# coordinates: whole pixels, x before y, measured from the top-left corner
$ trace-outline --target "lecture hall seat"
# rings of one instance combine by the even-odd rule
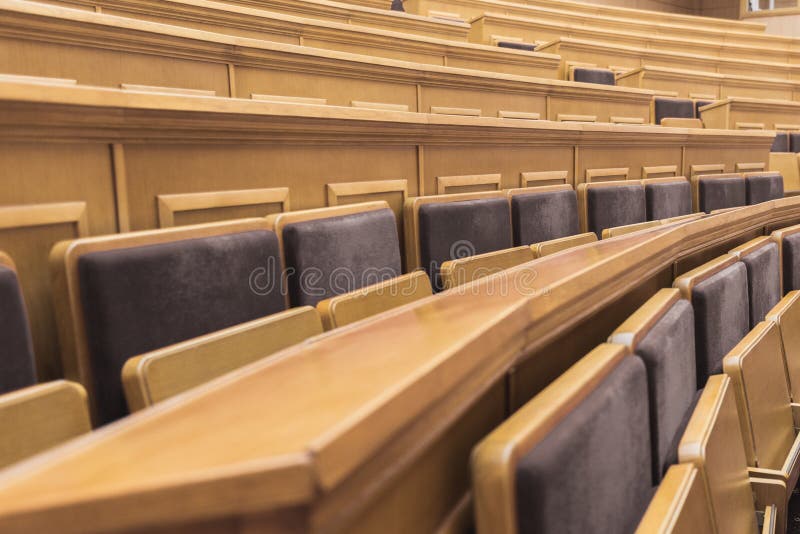
[[[694,102],[690,99],[685,99],[661,97],[657,96],[653,98],[652,109],[652,114],[653,124],[660,125],[664,119],[695,119],[695,113]]]
[[[35,384],[37,380],[33,347],[26,308],[14,263],[10,257],[0,250],[0,394],[12,391]]]
[[[722,358],[749,332],[749,304],[747,278],[747,270],[744,263],[733,256],[726,255],[706,263],[676,278],[672,286],[680,289],[682,297],[690,301],[694,310],[695,324],[695,342],[697,381],[698,387],[702,387],[710,375],[721,373],[722,367]]]
[[[51,252],[56,313],[61,319],[58,323],[63,366],[67,378],[79,380],[88,390],[94,423],[100,425],[118,419],[128,413],[120,375],[124,364],[129,358],[182,341],[282,311],[287,308],[280,282],[281,257],[278,239],[263,219],[257,218],[87,238],[58,243]]]
[[[683,216],[692,213],[692,203],[691,186],[688,180],[682,176],[675,177],[653,178],[640,180],[645,190],[646,212],[646,220],[651,221],[667,219]]]
[[[571,185],[553,185],[547,186],[513,189],[507,190],[507,194],[510,201],[514,246],[528,245],[579,234],[580,228],[577,201],[577,196]]]
[[[746,173],[743,175],[746,187],[746,205],[752,205],[778,199],[783,198],[784,194],[784,186],[783,177],[780,172],[768,171],[763,172],[758,172]]]
[[[693,204],[695,211],[708,213],[719,210],[747,205],[747,188],[745,180],[741,174],[731,173],[725,174],[696,175],[692,179],[692,186]]]
[[[750,241],[730,251],[730,254],[743,263],[746,268],[749,308],[749,327],[752,328],[765,319],[766,315],[778,304],[782,296],[779,249],[776,243],[769,237],[763,236]]]
[[[396,220],[393,212],[385,201],[370,202],[274,214],[267,217],[268,225],[278,237],[285,260],[289,302],[294,306],[313,306],[325,299],[400,276],[402,272],[400,249]]]
[[[612,70],[608,69],[579,67],[574,67],[570,69],[570,79],[577,82],[599,84],[612,86],[616,85],[615,74]]]
[[[800,225],[796,225],[773,231],[771,235],[772,240],[778,245],[781,262],[782,287],[784,294],[796,290],[800,290]]]
[[[578,186],[578,204],[581,232],[594,232],[600,239],[604,229],[646,222],[646,195],[644,186],[638,181],[609,181],[607,182],[583,183]]]

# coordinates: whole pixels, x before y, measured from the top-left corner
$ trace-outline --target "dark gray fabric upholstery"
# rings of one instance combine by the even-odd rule
[[[709,375],[721,373],[723,357],[749,332],[749,305],[746,266],[741,262],[737,262],[696,285],[692,291],[692,302],[695,314],[695,320],[697,367],[697,384],[702,388],[705,384]]]
[[[695,118],[695,113],[694,102],[689,99],[668,98],[660,97],[654,97],[654,104],[655,123],[660,124],[662,119],[667,118]]]
[[[742,206],[746,206],[746,186],[745,182],[742,178],[734,177],[728,178],[720,178],[704,180],[699,180],[699,210],[708,213],[714,210]]]
[[[784,132],[777,132],[773,144],[771,148],[771,152],[790,152],[789,139],[788,133]]]
[[[796,153],[800,152],[800,132],[789,132],[790,148],[790,152],[794,152]]]
[[[783,238],[782,243],[782,262],[784,289],[784,293],[794,290],[800,289],[800,232]]]
[[[285,306],[279,278],[280,262],[278,240],[271,231],[249,231],[240,233],[90,253],[80,257],[78,263],[81,297],[85,320],[99,421],[104,424],[127,413],[120,377],[121,368],[127,359],[142,353],[283,310]]]
[[[497,44],[498,47],[527,51],[534,51],[536,47],[534,44],[530,44],[518,42],[510,41],[499,41]]]
[[[776,199],[783,198],[784,192],[783,176],[779,173],[773,173],[766,175],[755,175],[745,176],[746,190],[746,199],[747,205],[751,205]]]
[[[648,221],[664,219],[689,214],[692,212],[692,207],[691,186],[688,181],[676,182],[650,183],[645,185],[646,207],[646,215]]]
[[[576,193],[572,189],[563,191],[533,192],[511,196],[512,224],[514,239],[514,246],[523,246],[577,234],[579,233],[579,222]]]
[[[516,467],[516,509],[519,534],[540,533],[581,534],[591,533],[626,534],[634,531],[651,498],[651,453],[649,431],[646,371],[640,358],[629,356],[621,361],[617,367],[539,443],[522,457]]]
[[[11,269],[0,265],[0,394],[36,384],[35,360],[25,304],[16,273]]]
[[[707,105],[714,103],[716,101],[710,100],[697,100],[693,103],[695,104],[695,118],[701,119],[701,115],[699,109],[700,108]]]
[[[685,414],[693,402],[696,391],[696,364],[694,340],[694,316],[691,304],[686,300],[679,300],[655,324],[635,349],[635,353],[644,361],[647,370],[649,389],[649,401],[651,428],[651,438],[653,449],[653,484],[658,484],[666,470],[673,462],[677,452],[669,448],[676,444],[675,433],[684,431],[680,427],[685,418]]]
[[[751,329],[765,318],[767,312],[778,303],[781,297],[780,290],[780,271],[778,247],[776,243],[769,243],[755,252],[745,256],[741,260],[747,269],[750,327]]]
[[[440,265],[446,261],[512,247],[512,235],[508,201],[504,198],[492,198],[456,202],[423,204],[419,210],[419,224],[420,258],[421,264],[431,278],[435,291],[439,291],[443,288],[439,274]]]
[[[615,85],[615,75],[613,71],[606,69],[584,68],[579,68],[577,67],[573,69],[573,77],[574,81],[579,82],[609,85]]]
[[[588,188],[587,193],[587,221],[588,231],[595,232],[600,239],[603,229],[643,222],[646,220],[646,211],[645,190],[641,184],[635,184],[605,187]]]
[[[287,225],[283,231],[283,243],[287,269],[291,270],[288,277],[290,299],[293,306],[313,305],[329,297],[349,292],[402,274],[396,220],[392,211],[389,208],[301,222]]]
[[[701,388],[694,393],[690,402],[685,410],[682,418],[675,429],[672,440],[666,448],[666,454],[662,461],[663,470],[661,474],[662,478],[669,466],[679,463],[678,460],[678,451],[680,440],[684,433],[690,419],[704,389]]]
[[[390,5],[390,10],[395,11],[401,12],[405,12],[404,6],[402,0],[392,0],[391,7]]]

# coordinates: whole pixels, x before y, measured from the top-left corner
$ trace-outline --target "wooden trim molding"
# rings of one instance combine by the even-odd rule
[[[480,175],[446,176],[437,177],[437,195],[448,194],[447,188],[461,187],[484,186],[494,186],[495,190],[501,190],[501,174],[484,174]]]
[[[711,174],[720,174],[725,173],[725,163],[719,163],[715,164],[706,164],[690,165],[690,178],[694,178],[696,176]]]
[[[766,171],[766,162],[754,162],[752,163],[735,163],[735,173],[754,172],[759,172]]]
[[[524,188],[554,185],[568,184],[569,175],[569,171],[565,170],[560,170],[556,171],[521,172],[520,176],[520,187]]]
[[[212,90],[206,90],[182,88],[172,87],[154,86],[126,83],[120,83],[120,89],[130,91],[166,94],[176,94],[190,96],[195,96],[216,97],[216,91]]]
[[[285,187],[273,188],[205,192],[161,195],[157,195],[160,228],[175,226],[175,214],[180,212],[229,207],[265,204],[281,204],[281,212],[286,212],[290,210],[289,197],[289,188]]]
[[[77,228],[77,237],[84,237],[89,235],[87,208],[86,202],[65,202],[61,203],[36,204],[0,207],[0,230],[15,228],[40,226],[70,223],[74,223]]]
[[[621,167],[619,168],[587,169],[585,172],[585,179],[586,183],[613,181],[621,181],[629,179],[629,173],[630,169],[627,167]]]
[[[401,193],[403,204],[408,196],[408,181],[404,179],[397,180],[383,180],[360,182],[348,182],[328,183],[326,187],[327,191],[327,202],[328,206],[335,206],[340,205],[341,200],[345,197],[349,196],[388,193]]]
[[[666,165],[662,166],[642,166],[642,179],[647,179],[667,177],[674,177],[678,176],[678,165]]]

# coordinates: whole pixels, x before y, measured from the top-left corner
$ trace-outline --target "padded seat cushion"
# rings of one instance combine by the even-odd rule
[[[544,533],[584,534],[589,532],[626,533],[634,531],[651,498],[651,466],[646,371],[641,359],[630,356],[621,361],[616,368],[539,443],[522,457],[516,467],[516,509],[519,534]]]
[[[789,132],[790,148],[790,152],[794,152],[796,153],[800,152],[800,132]]]
[[[695,118],[695,111],[694,102],[689,99],[666,98],[662,97],[654,97],[654,112],[655,124],[660,124],[662,119],[667,118]]]
[[[391,209],[383,209],[288,224],[283,228],[283,242],[287,268],[292,270],[288,276],[290,300],[293,306],[314,306],[318,302],[327,298],[352,291],[402,274],[396,219]]]
[[[0,265],[0,394],[8,392],[35,384],[36,380],[34,353],[28,321],[27,313],[17,275],[12,269]]]
[[[579,223],[576,192],[572,190],[528,193],[511,196],[512,223],[514,239],[514,246],[523,246],[578,234],[579,230]]]
[[[648,221],[664,219],[690,214],[692,210],[691,186],[688,181],[678,182],[652,183],[645,185],[646,209],[646,216]]]
[[[419,209],[419,225],[420,259],[423,269],[429,274],[435,291],[440,291],[443,287],[439,274],[440,265],[446,261],[512,247],[511,226],[508,201],[504,198],[492,198],[452,202],[422,204]]]
[[[643,222],[646,220],[646,204],[644,187],[638,184],[620,186],[588,188],[587,193],[587,230],[594,232],[601,238],[603,229]]]
[[[715,210],[734,207],[746,206],[746,185],[743,179],[735,177],[729,178],[721,178],[699,181],[699,210],[708,213]]]
[[[250,231],[238,233],[83,254],[78,261],[81,297],[85,320],[100,424],[111,421],[127,414],[120,376],[122,366],[128,358],[178,342],[284,310],[285,306],[279,276],[280,262],[278,241],[274,233],[266,231]]]
[[[750,176],[745,176],[746,192],[746,201],[747,205],[751,205],[776,199],[783,198],[784,192],[783,176],[779,173],[773,173],[775,174]]]
[[[534,51],[536,47],[534,44],[523,43],[519,42],[509,41],[499,41],[497,44],[498,47],[527,51]]]
[[[573,80],[577,82],[611,85],[611,86],[615,85],[615,75],[613,71],[606,69],[583,68],[577,67],[573,69]]]
[[[697,284],[692,290],[692,301],[695,317],[697,376],[697,383],[700,388],[705,385],[708,376],[722,372],[722,358],[749,332],[749,309],[747,279],[747,271],[743,262],[737,262]]]
[[[699,119],[701,118],[700,109],[702,107],[713,103],[716,101],[710,100],[698,100],[694,101],[695,118]]]
[[[749,325],[751,329],[760,322],[764,320],[766,315],[781,299],[780,288],[780,271],[778,247],[776,243],[769,243],[753,253],[744,256],[741,260],[746,267],[749,296],[749,314],[750,320]]]
[[[777,132],[773,144],[771,148],[771,152],[790,152],[789,139],[789,134],[785,132]]]
[[[647,371],[649,387],[649,401],[654,464],[653,469],[653,484],[658,484],[669,466],[674,462],[672,446],[677,444],[675,440],[676,433],[684,431],[680,427],[685,418],[685,413],[692,404],[697,390],[695,349],[694,342],[694,314],[691,304],[686,300],[679,300],[660,318],[638,345],[635,352],[644,361]]]
[[[784,289],[784,293],[794,290],[800,289],[800,233],[785,236],[782,241],[782,262]]]

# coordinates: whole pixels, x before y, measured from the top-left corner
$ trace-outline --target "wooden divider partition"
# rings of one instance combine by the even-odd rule
[[[702,119],[706,127],[710,128],[733,129],[800,130],[800,102],[738,97],[729,97],[700,108]]]
[[[644,88],[663,94],[684,98],[697,98],[703,100],[723,99],[730,97],[745,97],[786,100],[800,100],[800,80],[785,80],[752,76],[743,76],[652,66],[648,65],[617,74],[617,85],[621,87]]]
[[[49,292],[48,253],[55,241],[83,236],[269,214],[273,212],[381,199],[388,201],[400,218],[403,200],[409,196],[434,194],[446,183],[446,192],[519,187],[562,183],[577,184],[601,170],[627,166],[632,180],[666,166],[676,175],[692,175],[710,166],[717,172],[733,172],[738,164],[766,163],[773,136],[772,132],[738,132],[464,117],[150,93],[77,86],[0,82],[0,164],[5,185],[0,192],[0,226],[3,248],[16,260],[32,322],[40,380],[61,377]]]
[[[330,333],[254,364],[8,470],[0,476],[0,529],[5,533],[28,532],[242,532],[398,532],[465,531],[470,519],[468,456],[473,446],[515,409],[611,333],[616,326],[661,287],[669,287],[675,274],[763,233],[765,226],[778,227],[800,222],[800,199],[782,199],[686,223],[624,236],[546,257]]]

